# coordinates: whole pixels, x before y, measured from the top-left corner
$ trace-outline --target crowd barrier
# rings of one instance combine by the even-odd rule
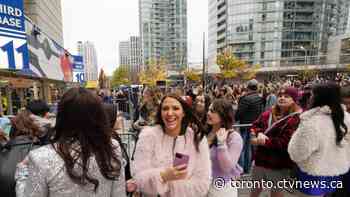
[[[114,99],[113,102],[115,104],[118,106],[118,110],[119,110],[125,113],[129,113],[130,112],[129,105],[129,100],[127,99]]]

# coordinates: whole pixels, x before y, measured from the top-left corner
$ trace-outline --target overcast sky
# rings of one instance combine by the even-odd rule
[[[97,51],[99,68],[103,68],[108,74],[112,73],[119,63],[119,54],[118,45],[120,41],[128,40],[130,36],[139,36],[138,5],[139,0],[120,0],[122,1],[104,0],[93,1],[89,0],[62,0],[63,29],[64,33],[64,45],[71,53],[76,54],[76,45],[77,41],[84,41],[88,40],[94,43]],[[188,12],[188,57],[190,62],[200,62],[202,59],[202,35],[205,31],[207,35],[208,15],[208,0],[187,0]]]

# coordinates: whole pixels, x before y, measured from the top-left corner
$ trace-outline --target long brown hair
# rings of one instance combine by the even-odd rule
[[[163,129],[163,133],[165,130],[165,125],[162,119],[161,114],[162,107],[163,103],[166,98],[172,98],[177,100],[181,105],[183,109],[185,115],[183,119],[182,119],[180,135],[184,135],[185,134],[187,129],[190,124],[196,127],[192,127],[195,133],[193,141],[194,141],[195,147],[198,152],[199,152],[199,145],[201,141],[205,135],[205,131],[201,122],[200,121],[194,114],[191,107],[185,102],[182,98],[175,94],[168,94],[162,98],[160,105],[158,108],[156,124],[160,124]]]
[[[234,114],[233,110],[232,105],[227,99],[221,98],[219,99],[215,99],[212,104],[212,108],[213,112],[218,113],[220,117],[222,125],[220,126],[228,130],[229,130],[233,129],[234,119]]]
[[[72,181],[80,185],[86,185],[91,182],[95,187],[96,192],[99,185],[99,181],[88,173],[89,167],[89,160],[91,156],[95,156],[100,172],[106,179],[115,180],[119,177],[121,166],[121,158],[118,158],[115,152],[115,148],[112,144],[112,130],[101,103],[100,99],[89,91],[83,88],[72,88],[64,94],[58,106],[58,111],[56,119],[56,124],[55,128],[56,132],[52,143],[58,153],[64,161],[67,172]],[[79,149],[74,153],[76,149],[76,145],[79,145]]]
[[[38,137],[41,136],[41,132],[38,126],[34,123],[34,119],[30,117],[31,113],[29,111],[25,110],[20,112],[15,116],[15,117],[11,119],[11,124],[12,128],[10,134],[10,139],[13,139],[18,136],[28,136],[32,138]]]

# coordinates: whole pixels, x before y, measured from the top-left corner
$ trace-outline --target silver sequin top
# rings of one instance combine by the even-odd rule
[[[64,166],[64,162],[51,145],[47,145],[30,152],[27,158],[29,162],[25,165],[18,165],[16,175],[17,184],[16,185],[16,189],[17,197],[126,197],[124,167],[121,168],[121,174],[117,181],[105,179],[101,173],[94,157],[91,157],[89,161],[89,171],[90,175],[99,181],[99,187],[95,193],[93,184],[85,186],[79,185],[73,182],[68,175]],[[120,147],[116,141],[112,142],[115,145],[117,154],[119,158],[122,158],[121,150]]]

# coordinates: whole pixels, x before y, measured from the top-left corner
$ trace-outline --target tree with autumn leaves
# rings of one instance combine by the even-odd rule
[[[303,80],[309,80],[315,77],[319,72],[318,70],[309,68],[306,64],[305,66],[303,66],[301,70],[298,73],[298,74],[302,81]]]
[[[200,74],[196,72],[192,69],[188,69],[188,70],[184,72],[184,76],[186,77],[186,80],[194,82],[197,82],[201,80],[201,78]]]
[[[139,76],[139,80],[141,84],[146,84],[150,86],[156,86],[157,81],[159,81],[166,80],[167,76],[166,67],[166,61],[162,59],[160,60],[150,60],[148,64],[145,67],[140,73]]]
[[[128,76],[129,76],[128,69],[127,71],[126,67],[121,65],[113,72],[111,83],[112,87],[116,87],[122,85],[130,85],[131,83]]]
[[[258,70],[261,66],[257,64],[252,66],[246,63],[245,61],[238,58],[234,56],[231,50],[227,49],[222,52],[222,53],[218,54],[217,59],[217,63],[219,66],[221,72],[221,76],[224,80],[227,79],[240,78],[238,79],[248,80],[254,78]]]

